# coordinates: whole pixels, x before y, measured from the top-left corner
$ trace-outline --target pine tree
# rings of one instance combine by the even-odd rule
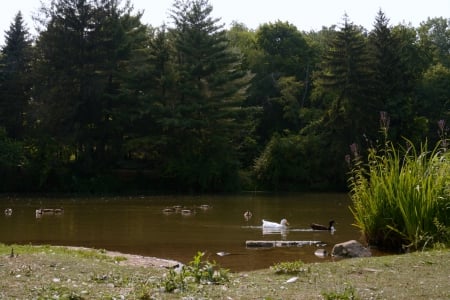
[[[402,66],[401,49],[398,37],[392,34],[392,30],[389,26],[389,20],[380,9],[376,17],[373,31],[369,33],[369,46],[374,76],[373,91],[374,102],[377,111],[384,111],[388,113],[390,118],[390,131],[391,135],[397,133],[403,121],[410,118],[411,108],[410,100],[407,96],[408,92],[405,88],[407,77]],[[390,137],[395,141],[395,136]]]
[[[0,66],[0,126],[5,128],[9,137],[14,138],[19,138],[23,136],[25,123],[25,116],[30,97],[30,92],[31,86],[30,81],[30,77],[32,53],[32,42],[30,38],[28,30],[25,26],[21,12],[19,11],[12,22],[8,31],[6,31],[6,45],[1,49]]]
[[[120,156],[124,126],[128,119],[124,116],[127,112],[121,111],[124,107],[131,110],[133,106],[127,93],[121,93],[126,74],[121,74],[126,67],[132,50],[136,45],[136,34],[142,30],[139,14],[134,16],[128,2],[123,8],[118,0],[103,1],[85,0],[60,0],[52,2],[52,6],[43,8],[44,18],[44,29],[41,33],[37,42],[40,57],[39,64],[40,85],[36,92],[36,100],[39,104],[41,124],[46,133],[55,138],[68,156],[75,156],[75,161],[81,171],[94,172],[111,165],[114,159]]]
[[[169,141],[167,145],[170,150],[166,153],[170,158],[167,164],[165,174],[169,179],[177,181],[180,185],[200,190],[229,189],[237,180],[238,159],[235,144],[238,137],[242,119],[242,110],[240,106],[243,99],[242,91],[248,82],[240,65],[240,59],[235,53],[231,52],[223,25],[218,24],[219,20],[211,17],[212,7],[207,0],[175,1],[172,11],[172,18],[175,26],[170,32],[173,38],[175,55],[174,60],[174,67],[176,71],[176,79],[173,89],[175,93],[165,104],[165,116],[162,121],[162,128]]]
[[[421,117],[417,118],[417,113],[418,109],[414,108],[414,90],[417,86],[418,78],[422,76],[424,61],[420,57],[416,41],[415,30],[399,27],[395,28],[389,27],[389,20],[380,9],[375,20],[374,28],[369,35],[369,48],[373,73],[373,95],[375,106],[377,111],[384,111],[388,113],[389,117],[389,131],[390,139],[394,142],[403,143],[403,137],[407,135],[410,139],[417,140],[424,134],[423,129],[426,125]]]
[[[311,138],[319,135],[319,143],[312,146],[318,147],[318,155],[321,159],[320,165],[328,167],[323,180],[326,182],[344,185],[345,181],[346,166],[343,158],[348,152],[348,145],[355,142],[360,145],[364,143],[364,136],[370,136],[378,131],[378,111],[375,111],[371,91],[372,76],[370,66],[365,37],[361,28],[356,26],[345,16],[343,26],[334,34],[322,58],[320,69],[315,76],[315,96],[328,100],[324,103],[325,113],[321,119],[304,129],[302,133]]]
[[[388,25],[389,21],[380,9],[376,17],[373,31],[369,35],[369,43],[373,62],[375,86],[374,88],[376,92],[375,95],[380,111],[386,111],[389,109],[386,107],[389,96],[393,94],[397,88],[398,84],[397,81],[399,76],[398,72],[399,70],[398,43],[394,38]]]
[[[367,50],[366,42],[361,29],[356,26],[348,20],[345,15],[343,27],[336,33],[335,38],[330,41],[329,49],[324,55],[321,66],[322,69],[318,77],[317,83],[325,93],[332,95],[333,101],[328,112],[328,117],[334,130],[338,130],[347,143],[371,131],[374,125],[370,120],[376,118],[378,113],[371,97],[371,88],[372,76],[370,62]]]

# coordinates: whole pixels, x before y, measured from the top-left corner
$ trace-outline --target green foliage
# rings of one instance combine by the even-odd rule
[[[386,103],[393,94],[398,92],[401,80],[401,70],[399,47],[400,42],[396,36],[392,32],[391,28],[389,27],[388,20],[384,13],[380,10],[376,17],[376,22],[374,28],[369,35],[369,49],[373,63],[374,74],[378,100],[380,105],[386,105]],[[384,107],[380,107],[379,110],[387,108]],[[392,81],[400,80],[397,83]]]
[[[22,143],[7,137],[6,130],[0,127],[0,168],[18,167],[24,165],[26,161],[26,157],[24,151]]]
[[[443,152],[444,148],[435,148],[432,152],[428,151],[426,142],[418,152],[411,142],[407,141],[408,148],[398,150],[388,140],[383,148],[377,149],[373,148],[369,150],[366,164],[362,163],[362,158],[353,146],[354,164],[349,181],[353,205],[351,209],[356,221],[356,226],[361,229],[367,240],[371,244],[390,249],[397,250],[404,248],[419,249],[432,246],[437,243],[449,244],[448,232],[450,224],[450,185],[450,160],[449,152]],[[441,141],[445,143],[449,141]]]
[[[185,291],[193,288],[199,284],[222,284],[228,281],[228,270],[217,267],[216,263],[202,260],[204,253],[199,251],[194,257],[194,259],[188,265],[182,266],[181,270],[177,271],[172,269],[164,277],[161,284],[166,292]]]
[[[335,93],[338,98],[337,101],[342,101],[344,97],[351,101],[344,109],[348,111],[352,105],[357,104],[357,98],[363,95],[367,90],[370,79],[369,65],[367,65],[368,58],[368,54],[363,34],[362,29],[350,22],[347,16],[345,16],[343,26],[329,42],[328,47],[328,51],[324,53],[321,68],[321,73],[318,79],[319,83],[325,87],[331,92]],[[336,108],[340,109],[344,102]]]
[[[372,80],[372,76],[370,68],[368,50],[366,46],[362,30],[357,26],[352,23],[345,17],[343,26],[329,42],[328,51],[324,53],[321,65],[321,69],[317,76],[317,83],[324,94],[331,94],[333,100],[327,108],[326,118],[324,120],[324,125],[329,130],[333,130],[336,132],[329,137],[337,143],[347,140],[350,134],[354,137],[359,137],[364,133],[368,135],[372,134],[370,125],[373,120],[370,116],[374,115],[378,110],[373,106],[373,100],[369,91]]]
[[[307,64],[309,48],[301,32],[293,25],[287,22],[276,21],[278,22],[272,23],[264,24],[259,27],[256,33],[256,42],[265,55],[265,61],[268,66],[266,70],[270,72],[275,72],[285,76],[295,76],[300,79],[304,78],[305,74],[304,72]]]
[[[269,142],[260,156],[256,159],[254,170],[257,180],[266,188],[278,190],[286,190],[301,189],[299,183],[310,187],[319,183],[321,175],[320,162],[314,157],[317,152],[315,147],[317,140],[311,140],[310,138],[292,134],[287,134],[286,136],[274,135]]]
[[[226,34],[217,20],[211,17],[212,7],[206,0],[197,0],[193,1],[175,1],[171,16],[176,27],[169,30],[174,53],[169,57],[174,68],[173,79],[170,96],[159,99],[157,126],[161,128],[159,135],[164,138],[158,149],[165,155],[160,168],[161,177],[166,184],[180,190],[205,191],[228,191],[237,189],[236,181],[239,164],[236,147],[237,141],[242,139],[247,122],[244,109],[241,105],[244,99],[244,93],[249,77],[241,68],[240,57],[230,49]]]
[[[355,141],[359,142],[363,140],[364,135],[370,137],[375,134],[376,120],[372,117],[378,111],[374,105],[373,95],[369,92],[373,81],[369,53],[365,37],[361,28],[355,25],[345,15],[343,26],[331,36],[327,42],[328,47],[324,53],[320,64],[320,68],[315,74],[315,87],[314,96],[323,108],[323,115],[301,130],[308,136],[315,135],[327,147],[321,150],[322,167],[326,166],[327,172],[323,179],[334,178],[335,184],[346,183],[342,176],[345,172],[345,167],[338,158],[343,157],[349,144]]]
[[[342,292],[323,292],[322,295],[326,300],[352,300],[361,299],[356,295],[356,291],[354,287],[350,286],[346,286]]]
[[[450,68],[439,63],[431,66],[423,73],[422,79],[416,88],[417,90],[417,113],[422,116],[427,116],[427,135],[430,141],[436,141],[440,138],[435,133],[435,123],[430,120],[449,120],[450,114],[450,91],[448,88],[450,85]]]
[[[122,95],[123,73],[130,56],[131,50],[137,47],[139,40],[135,35],[144,29],[139,20],[139,15],[133,17],[130,3],[120,6],[118,1],[88,1],[70,0],[68,1],[55,1],[48,7],[42,7],[43,28],[36,46],[40,59],[36,62],[37,75],[36,80],[40,82],[35,88],[35,103],[37,107],[36,122],[41,129],[53,137],[61,147],[71,147],[74,151],[72,164],[78,171],[88,174],[102,170],[113,160],[122,155],[121,148],[122,143],[121,138],[123,128],[128,120],[123,117],[125,103],[131,103]],[[132,115],[131,106],[127,106],[128,117]]]
[[[251,66],[255,64],[255,63],[262,54],[256,43],[256,35],[255,31],[248,28],[242,23],[233,22],[230,29],[227,32],[227,36],[230,43],[231,48],[242,56],[242,66],[243,70],[249,70]]]
[[[30,81],[31,64],[32,56],[32,44],[27,27],[25,26],[21,12],[18,12],[9,30],[5,32],[6,45],[2,47],[0,59],[0,126],[4,127],[9,137],[15,138],[19,138],[23,137],[26,123],[26,114],[28,110],[28,103],[32,85]]]
[[[254,185],[247,174],[254,166],[261,188],[281,189],[329,187],[345,189],[345,165],[339,158],[345,155],[348,144],[373,139],[377,135],[375,113],[383,109],[391,114],[390,137],[393,144],[403,143],[402,136],[407,136],[415,143],[426,138],[433,143],[439,139],[433,128],[436,119],[449,119],[449,20],[444,18],[428,19],[417,28],[405,25],[389,26],[387,17],[379,10],[371,32],[344,19],[343,26],[323,27],[320,31],[303,32],[290,23],[281,21],[262,24],[255,30],[236,22],[227,30],[213,14],[213,8],[208,0],[175,0],[170,13],[172,27],[154,28],[141,23],[142,12],[134,13],[130,1],[56,0],[43,3],[36,18],[40,26],[37,37],[31,39],[19,11],[6,34],[0,57],[0,127],[5,128],[8,141],[3,148],[1,161],[10,165],[2,175],[10,180],[4,187],[17,191],[117,192],[134,189],[208,192],[231,191]],[[28,163],[16,168],[19,155],[21,144]],[[120,173],[136,174],[127,184],[121,184]]]
[[[310,85],[310,75],[312,67],[311,50],[305,39],[304,35],[293,25],[286,22],[276,21],[278,22],[261,25],[255,33],[255,42],[258,51],[249,67],[256,74],[252,79],[252,83],[249,89],[247,103],[261,106],[263,111],[258,124],[257,133],[264,144],[269,141],[272,134],[281,133],[285,130],[298,131],[302,123],[299,117],[300,108],[304,107],[308,96]]]
[[[450,19],[442,17],[438,17],[434,18],[429,18],[425,21],[421,23],[418,29],[419,40],[421,45],[425,52],[427,52],[427,57],[432,64],[441,63],[445,65],[446,67],[450,67],[450,57],[449,53],[450,47]]]
[[[379,30],[371,33],[370,45],[375,67],[374,74],[375,79],[374,87],[377,109],[375,112],[382,111],[387,111],[390,115],[391,123],[389,132],[391,141],[396,144],[402,144],[404,136],[408,136],[413,141],[419,143],[426,135],[426,125],[425,130],[420,118],[422,116],[417,116],[418,104],[414,102],[414,91],[418,85],[420,78],[426,67],[424,55],[418,45],[416,32],[414,28],[400,25],[393,27],[388,27],[387,19],[381,19],[378,23]],[[432,118],[431,114],[425,113],[428,119]],[[373,112],[373,116],[377,115]]]
[[[298,261],[276,263],[276,264],[270,267],[270,269],[274,271],[277,274],[299,274],[307,272],[308,270],[305,265],[301,260],[296,260]]]

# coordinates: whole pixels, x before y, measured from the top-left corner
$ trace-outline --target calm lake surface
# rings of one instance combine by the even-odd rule
[[[205,251],[205,258],[233,271],[242,271],[266,268],[278,262],[296,260],[300,259],[305,262],[327,261],[332,258],[319,258],[313,254],[319,247],[330,252],[334,244],[351,239],[360,240],[360,234],[356,227],[352,226],[353,218],[349,209],[350,200],[347,194],[283,194],[249,193],[229,196],[169,196],[74,198],[24,198],[4,197],[0,198],[0,242],[8,244],[40,244],[82,246],[177,260],[185,263],[189,262],[198,251]],[[259,240],[320,241],[326,245],[316,246],[290,247],[263,249],[246,248],[246,240]],[[262,230],[262,219],[279,222],[284,217],[290,222],[289,229],[283,233],[277,232],[268,234]],[[336,231],[333,235],[326,231],[312,231],[309,227],[311,222],[327,224],[330,219],[336,220]],[[63,208],[64,212],[59,215],[47,215],[37,218],[35,211],[40,208]],[[182,214],[181,212],[165,213],[164,209],[179,206],[191,210],[192,214]],[[7,208],[12,208],[13,212],[11,216],[4,216],[3,211]],[[252,211],[252,216],[248,221],[243,217],[246,210]],[[225,256],[215,254],[222,251],[230,254]],[[207,209],[200,208],[201,205],[209,205]]]

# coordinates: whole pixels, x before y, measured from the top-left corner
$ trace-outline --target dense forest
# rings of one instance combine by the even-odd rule
[[[399,145],[405,144],[404,137],[416,143],[426,140],[433,145],[448,131],[445,123],[450,117],[450,19],[436,18],[424,20],[418,28],[403,24],[391,25],[384,11],[374,12],[373,28],[369,30],[355,24],[345,15],[338,26],[324,27],[319,31],[303,32],[290,23],[281,21],[263,24],[253,31],[240,22],[227,27],[211,15],[213,7],[207,0],[175,0],[170,10],[170,23],[156,28],[141,22],[142,13],[121,0],[48,0],[40,9],[35,20],[38,32],[32,37],[19,11],[6,32],[0,58],[0,192],[66,192],[73,193],[164,192],[228,192],[259,189],[284,191],[313,190],[345,190],[348,170],[345,158],[351,144],[362,152],[382,139],[380,127],[389,128],[389,139]]]

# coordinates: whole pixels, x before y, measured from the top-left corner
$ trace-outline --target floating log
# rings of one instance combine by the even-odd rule
[[[322,244],[322,242],[320,241],[312,241],[314,240],[308,241],[304,240],[298,241],[277,241],[255,240],[249,240],[247,241],[246,242],[246,247],[249,248],[263,248],[284,247],[296,247],[309,246],[318,244]]]
[[[36,209],[36,218],[41,218],[42,216],[55,215],[60,215],[64,213],[64,209],[62,208],[43,208],[39,209]]]

